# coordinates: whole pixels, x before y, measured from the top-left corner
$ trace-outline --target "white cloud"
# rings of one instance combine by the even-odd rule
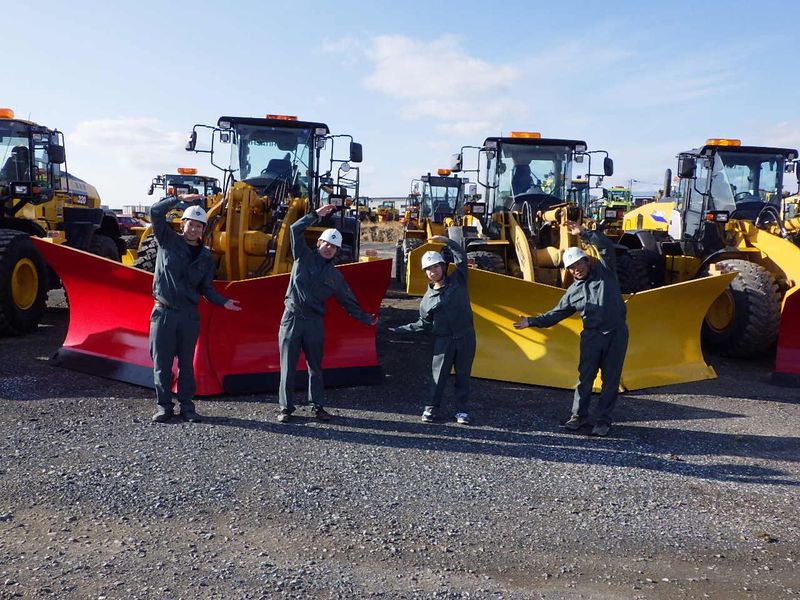
[[[219,176],[219,171],[209,165],[207,156],[186,152],[184,148],[189,132],[167,130],[156,118],[141,117],[123,118],[79,122],[73,131],[66,134],[68,165],[70,172],[97,187],[104,204],[114,207],[130,204],[149,204],[155,199],[145,194],[153,177],[161,173],[174,172],[178,166],[193,166],[210,175]]]
[[[406,119],[413,120],[430,117],[446,121],[469,121],[478,117],[496,119],[504,115],[518,113],[525,109],[521,103],[503,98],[502,94],[511,87],[519,77],[518,69],[509,65],[491,63],[469,55],[461,46],[456,36],[446,35],[432,41],[419,41],[398,34],[375,37],[367,52],[367,58],[374,66],[374,71],[363,80],[366,87],[402,102],[401,113]]]

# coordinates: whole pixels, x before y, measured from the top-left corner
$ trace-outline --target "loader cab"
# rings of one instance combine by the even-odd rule
[[[484,180],[479,177],[479,182],[485,187],[489,212],[493,214],[505,211],[520,211],[530,209],[533,214],[554,205],[569,201],[576,164],[586,162],[584,177],[598,177],[598,186],[603,176],[613,175],[613,163],[605,151],[587,152],[586,142],[578,140],[547,139],[535,132],[512,132],[511,137],[491,137],[486,139],[480,153],[479,161],[485,163]],[[592,154],[604,154],[603,173],[593,173],[591,166]]]
[[[674,219],[669,232],[674,239],[698,245],[697,252],[704,254],[720,249],[724,246],[723,233],[727,222],[734,219],[754,222],[760,226],[769,222],[777,223],[781,218],[784,173],[794,171],[798,152],[792,149],[750,146],[742,146],[738,139],[709,139],[703,147],[678,154],[678,167],[680,199],[677,208],[681,217]]]
[[[65,163],[63,133],[27,121],[15,119],[12,111],[8,109],[0,109],[0,202],[3,202],[2,214],[9,217],[20,210],[25,204],[40,204],[52,198],[53,191],[61,188],[61,164]]]
[[[464,183],[461,177],[451,175],[451,171],[447,169],[439,169],[436,175],[428,174],[421,177],[423,188],[420,204],[420,213],[423,218],[430,218],[435,224],[443,224],[447,218],[452,218],[460,213],[463,208],[464,200],[463,187]]]

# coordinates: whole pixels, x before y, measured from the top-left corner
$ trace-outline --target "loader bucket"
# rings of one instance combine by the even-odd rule
[[[153,306],[152,274],[67,247],[34,240],[39,250],[62,280],[70,305],[70,319],[66,338],[54,358],[57,364],[75,370],[153,388],[152,362],[149,353],[149,316]],[[215,281],[214,285],[222,294],[240,301],[242,312],[231,312],[202,300],[200,306],[201,327],[194,359],[197,395],[211,395],[223,393],[250,393],[277,390],[279,379],[278,331],[289,274],[231,282]],[[323,363],[326,385],[352,385],[376,383],[382,379],[375,343],[375,330],[352,319],[333,299],[328,305],[325,320],[325,355]],[[390,282],[391,260],[381,260],[345,265],[339,268],[365,311],[376,313]],[[302,356],[299,363],[298,384],[302,384],[307,376]]]
[[[771,379],[773,384],[787,386],[800,387],[800,286],[795,286],[786,293],[783,300],[775,366]]]
[[[428,287],[428,280],[421,266],[421,260],[426,251],[441,251],[443,244],[437,243],[426,242],[411,251],[408,256],[406,263],[406,291],[409,295],[418,296],[423,296]]]
[[[535,315],[553,308],[565,291],[558,288],[479,270],[469,270],[469,288],[477,338],[477,350],[472,372],[475,377],[569,389],[575,388],[582,324],[579,316],[575,315],[548,329],[528,328],[517,332],[512,325],[519,315]],[[736,274],[726,274],[664,287],[629,296],[626,301],[628,311],[629,343],[620,386],[628,390],[715,378],[714,370],[704,362],[700,345],[701,324],[707,309]],[[594,388],[599,389],[599,377]]]

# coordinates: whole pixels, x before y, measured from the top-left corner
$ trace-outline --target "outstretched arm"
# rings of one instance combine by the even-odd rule
[[[574,307],[569,302],[568,295],[566,292],[555,307],[549,311],[533,317],[526,317],[519,314],[519,320],[514,323],[515,329],[523,329],[529,327],[545,328],[550,327],[567,318],[576,312]]]

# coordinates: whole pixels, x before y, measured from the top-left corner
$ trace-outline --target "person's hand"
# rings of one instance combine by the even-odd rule
[[[370,322],[369,325],[373,327],[377,325],[378,319],[378,318],[377,314],[373,314]]]
[[[179,200],[190,204],[200,200],[205,196],[198,194],[180,194],[178,197]]]
[[[440,243],[445,244],[448,242],[448,238],[446,236],[438,235],[434,235],[436,236],[429,237],[427,241],[430,242]]]
[[[222,306],[226,309],[231,311],[238,312],[243,309],[239,306],[239,301],[230,299]]]
[[[317,215],[322,218],[326,217],[328,215],[338,208],[334,204],[329,204],[320,207],[316,211]]]
[[[529,327],[528,318],[522,315],[519,315],[519,320],[515,322],[514,323],[514,328],[520,330]]]
[[[567,221],[566,223],[569,234],[574,235],[580,235],[586,228],[582,224],[571,221]]]

